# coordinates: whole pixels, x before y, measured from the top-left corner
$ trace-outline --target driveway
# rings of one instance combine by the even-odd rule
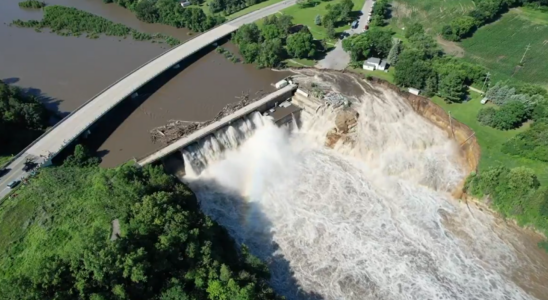
[[[334,49],[327,54],[325,58],[317,63],[315,67],[322,69],[326,69],[343,70],[349,64],[350,60],[350,55],[343,50],[342,45],[342,40],[338,40],[336,44]],[[368,17],[370,12],[372,12],[373,4],[373,0],[366,0],[361,10],[362,14],[359,19],[357,28],[353,29],[351,28],[345,31],[347,34],[351,35],[363,33],[365,30],[365,25],[368,24]]]

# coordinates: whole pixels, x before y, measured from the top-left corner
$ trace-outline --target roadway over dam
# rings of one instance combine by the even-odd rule
[[[145,84],[181,61],[220,39],[234,32],[242,25],[254,22],[295,4],[297,0],[287,0],[255,11],[216,27],[164,53],[138,68],[111,85],[78,108],[45,133],[12,159],[10,163],[4,167],[9,171],[0,178],[0,199],[9,192],[7,184],[12,181],[26,176],[22,169],[28,156],[40,164],[45,162],[47,156],[55,156],[69,144],[87,130],[99,119],[109,111]]]

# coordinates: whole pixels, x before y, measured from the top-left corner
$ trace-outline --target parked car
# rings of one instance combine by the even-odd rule
[[[8,188],[12,189],[18,185],[19,185],[20,181],[21,180],[15,180],[11,182],[7,185],[8,187]]]
[[[358,27],[358,20],[356,20],[352,22],[351,26],[354,30],[355,29]]]

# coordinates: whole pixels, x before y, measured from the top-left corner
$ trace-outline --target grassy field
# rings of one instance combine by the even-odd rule
[[[9,161],[12,157],[13,156],[0,156],[0,167],[2,166]]]
[[[392,2],[392,11],[391,26],[397,31],[402,31],[402,28],[414,23],[418,21],[424,26],[427,31],[434,33],[440,32],[443,25],[450,23],[452,19],[462,15],[475,8],[474,1],[470,0],[447,0],[443,1],[437,0],[396,0]]]
[[[333,5],[337,2],[333,1],[327,1],[325,2],[320,2],[317,6],[305,8],[301,8],[296,5],[282,10],[282,13],[293,16],[293,22],[296,24],[302,24],[308,26],[315,39],[326,39],[326,29],[321,26],[315,25],[315,18],[317,15],[324,16],[327,12],[326,5]],[[352,0],[354,4],[353,11],[360,11],[364,4],[366,0]],[[339,33],[350,28],[350,24],[345,24],[334,29],[338,33]]]
[[[529,9],[522,8],[512,10],[497,21],[481,28],[470,38],[463,40],[461,45],[465,52],[465,59],[485,66],[493,75],[493,82],[511,78],[548,87],[548,13],[537,12]],[[527,53],[522,66],[519,65],[526,48],[530,43],[530,49]]]
[[[431,100],[439,105],[456,119],[470,127],[476,134],[481,150],[480,170],[490,166],[499,165],[503,165],[511,168],[521,166],[533,169],[543,185],[548,184],[548,164],[527,159],[515,157],[501,152],[501,148],[502,144],[527,128],[527,124],[516,130],[502,131],[486,126],[480,124],[476,118],[478,111],[484,106],[480,104],[481,96],[477,93],[470,91],[472,99],[466,103],[458,104],[448,104],[439,97],[435,97]]]
[[[284,0],[267,0],[269,1],[262,2],[258,4],[251,6],[237,12],[226,17],[227,19],[231,20],[246,14],[254,11],[283,1]]]
[[[394,77],[393,79],[395,69],[392,67],[390,67],[387,72],[382,71],[378,70],[371,71],[362,69],[363,68],[351,68],[350,70],[353,72],[363,74],[366,76],[369,76],[377,78],[388,81],[389,82],[394,83]]]

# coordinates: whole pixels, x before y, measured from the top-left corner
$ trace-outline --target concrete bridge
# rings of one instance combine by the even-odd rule
[[[132,72],[111,85],[78,108],[36,140],[20,153],[14,157],[6,167],[8,172],[0,178],[0,199],[10,191],[6,185],[13,180],[19,179],[27,175],[21,170],[28,156],[34,159],[37,164],[49,163],[52,157],[56,155],[74,140],[87,130],[94,123],[114,107],[145,84],[169,68],[200,50],[235,31],[242,25],[254,22],[295,4],[297,0],[287,0],[255,11],[214,28],[155,58]]]

